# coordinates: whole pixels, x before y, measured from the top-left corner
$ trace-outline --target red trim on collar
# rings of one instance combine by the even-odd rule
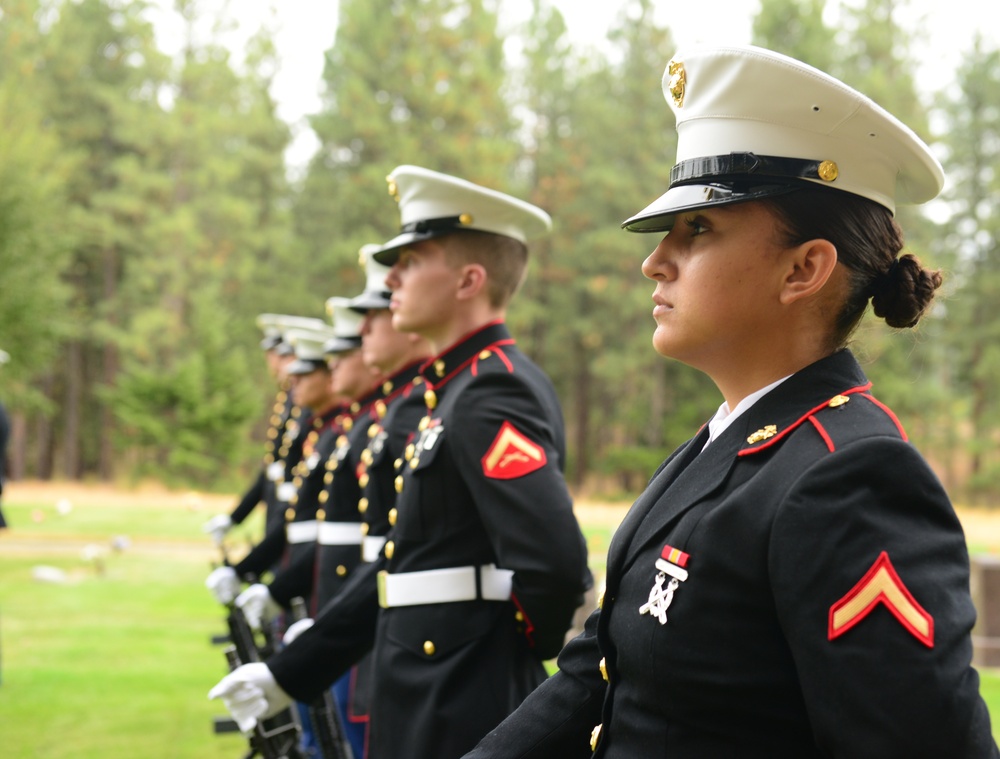
[[[448,374],[436,382],[428,383],[433,390],[441,387],[446,384],[471,365],[477,365],[479,360],[479,354],[477,353],[459,365]],[[480,352],[488,350],[499,354],[498,346],[510,345],[514,345],[516,341],[512,338],[506,338],[486,346],[480,350]],[[504,357],[503,359],[509,371],[513,371],[513,365]]]
[[[755,447],[744,448],[737,452],[737,456],[743,456],[750,455],[766,449],[776,444],[793,431],[804,422],[823,409],[828,407],[829,399],[809,411],[793,423],[780,432]],[[871,389],[872,383],[869,382],[864,385],[852,388],[841,392],[840,395],[850,395],[860,393],[864,393]],[[832,443],[828,442],[828,446]]]
[[[892,410],[887,406],[873,396],[867,394],[865,397],[886,413],[896,426],[904,442],[908,442],[908,437],[901,423]]]

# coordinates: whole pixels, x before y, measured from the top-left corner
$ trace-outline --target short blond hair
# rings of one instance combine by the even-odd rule
[[[439,238],[447,259],[453,266],[474,263],[482,266],[487,271],[487,289],[490,305],[495,308],[501,308],[509,303],[525,279],[528,256],[528,250],[525,244],[508,236],[473,230],[464,230]]]

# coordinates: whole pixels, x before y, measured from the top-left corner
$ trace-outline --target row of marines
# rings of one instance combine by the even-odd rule
[[[388,243],[361,248],[366,284],[361,294],[327,300],[331,321],[263,314],[264,346],[276,370],[291,377],[291,395],[282,391],[274,404],[267,455],[259,477],[231,514],[214,517],[205,527],[219,538],[262,501],[269,505],[264,538],[239,562],[213,570],[206,583],[221,603],[236,602],[253,626],[273,624],[298,596],[309,599],[311,617],[288,626],[281,650],[263,663],[243,665],[214,688],[244,730],[295,700],[306,704],[332,686],[355,757],[462,756],[548,676],[542,663],[559,653],[573,617],[591,583],[585,543],[563,475],[565,443],[561,411],[550,380],[519,351],[504,322],[506,307],[525,275],[527,239],[547,232],[551,221],[543,210],[507,195],[420,167],[400,166],[388,178],[402,217],[402,232]]]

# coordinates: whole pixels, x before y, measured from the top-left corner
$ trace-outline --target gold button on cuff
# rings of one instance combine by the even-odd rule
[[[367,510],[369,506],[369,499],[363,496],[358,503],[358,509],[359,513],[364,514]]]
[[[432,641],[428,640],[424,642],[423,647],[424,653],[428,656],[432,656],[436,651],[435,645]]]
[[[347,576],[347,570],[346,566],[342,565],[338,565],[336,568],[336,574],[341,577]]]
[[[396,524],[398,513],[396,508],[392,508],[388,513],[388,519],[390,526],[395,526]]]
[[[602,730],[602,724],[598,724],[593,728],[590,741],[590,746],[592,751],[596,751],[597,746],[599,742]]]
[[[394,541],[389,541],[385,543],[384,549],[385,555],[387,559],[392,559],[394,552]]]
[[[606,665],[606,658],[602,657],[599,664],[599,669],[602,675],[602,677],[607,683],[609,680]]]

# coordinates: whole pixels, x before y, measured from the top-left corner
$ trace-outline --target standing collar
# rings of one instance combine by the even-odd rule
[[[511,346],[515,343],[503,320],[488,323],[472,332],[468,333],[451,346],[422,365],[420,373],[424,380],[433,387],[439,387],[451,379],[483,353],[500,346]]]

